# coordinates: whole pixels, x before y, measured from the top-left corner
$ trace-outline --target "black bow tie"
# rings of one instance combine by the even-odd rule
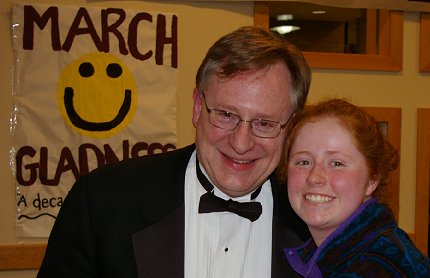
[[[203,194],[200,199],[199,208],[198,213],[205,213],[226,211],[234,213],[240,216],[248,219],[252,222],[256,221],[262,213],[262,205],[258,202],[238,202],[231,199],[225,200],[219,197],[214,195],[213,190],[213,186],[203,173],[199,167],[199,163],[196,158],[196,171],[198,180],[207,191],[207,193]],[[258,195],[261,190],[261,185],[256,191],[251,194],[251,199],[255,199]]]

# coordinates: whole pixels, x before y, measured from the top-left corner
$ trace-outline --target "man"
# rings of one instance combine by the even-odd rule
[[[283,247],[296,245],[308,236],[308,231],[292,210],[286,198],[285,185],[278,185],[273,174],[282,154],[289,121],[297,111],[303,109],[309,89],[311,77],[310,69],[301,53],[277,35],[256,27],[243,27],[219,39],[209,50],[198,71],[193,96],[194,101],[192,122],[196,129],[196,144],[169,153],[132,159],[104,167],[78,179],[65,201],[49,238],[46,256],[37,277],[184,277],[188,278],[227,277],[290,277],[294,274],[282,256]]]

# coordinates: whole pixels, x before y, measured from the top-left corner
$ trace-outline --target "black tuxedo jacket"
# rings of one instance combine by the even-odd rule
[[[167,277],[184,277],[184,191],[185,169],[196,146],[192,145],[185,148],[162,154],[127,160],[100,168],[78,179],[67,196],[59,213],[49,238],[45,257],[37,277],[80,277],[116,277],[120,278],[135,277]],[[276,181],[271,179],[274,201],[272,277],[293,277],[293,273],[283,256],[282,247],[298,245],[309,236],[307,228],[291,209],[284,188],[279,187]]]

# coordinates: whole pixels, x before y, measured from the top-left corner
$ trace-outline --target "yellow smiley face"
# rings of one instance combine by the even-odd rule
[[[61,73],[57,90],[57,98],[60,111],[67,124],[79,133],[83,135],[100,139],[110,137],[117,133],[129,124],[135,113],[137,105],[137,87],[133,76],[125,64],[119,58],[112,54],[96,52],[84,55],[77,60],[68,65]]]

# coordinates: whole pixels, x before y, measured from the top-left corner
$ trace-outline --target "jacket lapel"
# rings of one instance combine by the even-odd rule
[[[288,227],[284,224],[276,217],[273,218],[272,231],[272,278],[301,277],[293,271],[286,259],[284,255],[283,248],[291,246],[297,246],[302,243],[299,237]]]
[[[294,212],[288,200],[286,185],[280,185],[272,175],[271,181],[274,207],[272,225],[272,278],[301,277],[292,270],[284,255],[283,249],[286,247],[294,247],[303,243],[303,241],[309,238],[310,234],[306,225]]]
[[[171,214],[162,220],[139,232],[135,233],[132,237],[136,261],[137,265],[138,277],[150,278],[169,277],[183,277],[184,269],[184,260],[183,256],[184,252],[184,207],[183,205]]]
[[[167,153],[163,159],[158,159],[157,155],[152,162],[154,171],[150,173],[151,177],[150,181],[146,180],[145,182],[152,182],[152,187],[150,197],[145,201],[141,209],[141,213],[143,220],[146,224],[142,227],[143,229],[132,235],[132,239],[138,273],[138,277],[150,278],[169,277],[183,277],[184,271],[184,241],[185,221],[184,198],[184,185],[186,168],[192,153],[195,148],[194,144],[190,146],[174,151]]]

